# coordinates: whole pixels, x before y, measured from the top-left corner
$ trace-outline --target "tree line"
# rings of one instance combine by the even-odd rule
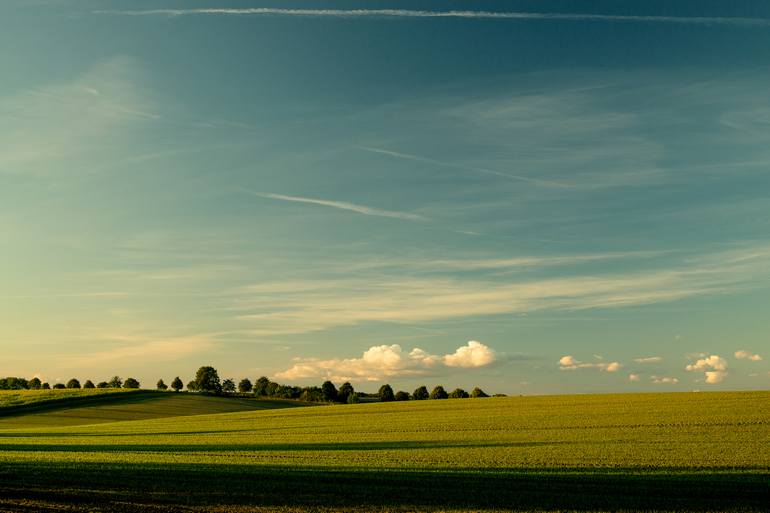
[[[396,401],[460,398],[477,398],[490,397],[481,389],[476,387],[469,393],[459,387],[448,393],[440,384],[429,392],[426,386],[420,386],[411,393],[401,390],[395,393],[389,384],[382,385],[376,395],[356,391],[350,382],[345,382],[338,388],[330,381],[325,381],[320,387],[316,386],[299,387],[277,383],[263,376],[253,382],[247,378],[243,378],[237,383],[231,378],[221,380],[217,370],[209,365],[199,368],[194,379],[189,382],[186,387],[188,391],[210,393],[220,395],[231,395],[235,394],[284,399],[294,399],[306,402],[322,402],[350,404],[359,402],[363,399],[378,399],[383,402]],[[177,376],[172,382],[171,388],[178,392],[182,389],[182,380]],[[159,390],[165,390],[169,388],[161,378],[156,385]]]
[[[139,389],[141,385],[139,381],[130,377],[123,380],[119,376],[115,376],[109,381],[104,381],[94,384],[90,379],[85,381],[82,385],[78,379],[72,378],[65,383],[57,383],[52,386],[47,382],[42,382],[39,378],[35,377],[28,380],[24,378],[12,377],[0,378],[0,390],[34,390],[65,389],[97,389],[114,388]]]
[[[333,382],[327,380],[319,386],[300,387],[277,383],[263,376],[253,382],[247,378],[243,378],[237,383],[231,378],[221,380],[217,370],[210,366],[201,366],[193,379],[186,384],[187,391],[222,395],[251,395],[259,397],[299,400],[305,402],[322,402],[348,404],[359,403],[362,399],[371,400],[378,400],[382,402],[460,398],[480,398],[489,397],[484,391],[477,387],[468,392],[461,388],[457,388],[448,393],[441,385],[435,387],[429,392],[427,386],[420,386],[411,393],[401,390],[395,392],[389,384],[382,385],[375,395],[356,391],[350,382],[345,382],[338,389]],[[65,384],[57,383],[52,386],[36,377],[29,380],[16,377],[8,377],[0,380],[0,390],[76,389],[115,388],[138,389],[140,385],[139,381],[131,377],[124,379],[115,375],[110,381],[102,381],[95,385],[91,380],[86,380],[82,386],[78,379],[72,378]],[[161,378],[156,385],[156,389],[164,391],[170,389],[179,393],[185,386],[181,378],[177,375],[168,386]]]

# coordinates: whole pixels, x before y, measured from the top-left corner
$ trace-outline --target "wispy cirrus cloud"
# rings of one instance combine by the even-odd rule
[[[286,195],[271,193],[252,192],[248,191],[253,195],[264,198],[282,201],[304,203],[316,205],[349,211],[369,216],[375,216],[393,218],[416,221],[422,221],[427,219],[425,217],[415,214],[403,212],[384,210],[363,205],[340,201]]]
[[[635,357],[634,362],[640,364],[652,364],[659,363],[663,361],[663,358],[659,356],[654,356],[652,357],[642,357],[636,358]]]
[[[446,18],[528,20],[563,20],[609,22],[644,22],[713,25],[736,25],[765,27],[770,26],[770,20],[762,18],[736,17],[707,17],[616,15],[580,13],[511,12],[499,11],[441,11],[394,9],[297,9],[275,8],[193,8],[189,9],[112,10],[92,11],[97,14],[148,16],[219,15],[286,16],[353,18],[371,17],[384,18]]]
[[[657,376],[653,375],[650,379],[653,384],[679,384],[679,379],[675,377],[661,376]]]
[[[159,117],[137,83],[137,77],[141,75],[140,67],[132,58],[116,57],[98,63],[89,70],[69,81],[44,86],[23,91],[11,96],[0,97],[0,174],[47,174],[63,168],[72,170],[74,162],[87,158],[107,164],[116,158],[114,152],[108,151],[110,138],[120,130],[142,121],[155,120]]]
[[[717,257],[698,266],[689,261],[678,267],[619,274],[565,276],[552,278],[481,279],[474,277],[432,275],[404,277],[403,273],[347,276],[330,280],[317,279],[255,283],[232,291],[230,309],[253,335],[262,336],[306,333],[371,322],[407,324],[461,318],[546,311],[572,311],[605,308],[619,308],[669,302],[691,297],[733,292],[747,286],[747,280],[756,280],[761,269],[768,264],[765,258],[757,258],[730,265],[722,265]]]
[[[493,175],[543,186],[565,188],[572,188],[574,186],[565,182],[560,182],[529,177],[504,172],[481,167],[477,167],[467,166],[450,162],[442,161],[410,154],[392,151],[384,149],[364,146],[357,147],[364,151],[386,155],[397,158],[428,163],[439,166],[461,169],[480,173]]]
[[[345,268],[367,269],[398,268],[405,271],[441,271],[445,272],[460,271],[475,271],[567,266],[614,260],[641,258],[648,258],[660,255],[664,252],[642,251],[590,253],[583,254],[561,255],[524,256],[507,258],[464,258],[442,259],[408,259],[390,258],[383,260],[364,261],[348,265]]]
[[[216,345],[213,340],[205,336],[194,336],[167,337],[131,336],[114,336],[110,339],[117,346],[106,350],[62,358],[62,363],[69,367],[85,366],[96,366],[106,364],[123,363],[166,362],[177,361],[191,355],[203,353],[214,349]]]

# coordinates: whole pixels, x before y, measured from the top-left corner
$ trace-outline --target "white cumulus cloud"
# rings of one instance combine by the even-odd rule
[[[588,368],[596,369],[607,372],[618,372],[622,366],[622,364],[616,361],[608,362],[586,363],[576,359],[572,355],[567,355],[560,358],[559,362],[559,368],[564,371],[569,370],[574,370]]]
[[[722,382],[727,375],[727,361],[723,358],[717,355],[712,355],[698,359],[695,363],[686,365],[686,370],[692,372],[704,372],[705,382],[709,384],[717,384]]]
[[[719,370],[714,371],[705,371],[705,382],[709,384],[715,384],[720,383],[723,381],[727,374],[725,371]]]
[[[291,368],[276,374],[276,379],[298,379],[323,378],[338,381],[379,381],[387,378],[429,375],[447,367],[476,368],[487,366],[496,360],[496,354],[491,348],[478,341],[470,341],[464,346],[460,347],[453,353],[441,356],[432,354],[420,348],[414,348],[407,352],[399,344],[373,346],[364,352],[360,358],[336,358],[323,360],[314,358],[297,358]]]
[[[651,379],[652,383],[657,384],[675,384],[679,383],[679,379],[674,377],[655,376],[651,376]]]
[[[472,368],[485,366],[491,363],[495,360],[495,354],[493,350],[487,346],[477,341],[469,341],[466,346],[459,347],[453,354],[449,354],[444,357],[444,362],[447,366],[454,367]]]
[[[756,354],[746,350],[739,350],[734,353],[735,359],[745,359],[753,361],[761,361],[762,357],[758,354]]]
[[[628,379],[631,382],[639,382],[640,380],[640,375],[638,374],[629,374]]]

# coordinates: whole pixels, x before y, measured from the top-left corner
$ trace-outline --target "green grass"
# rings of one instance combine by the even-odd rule
[[[740,393],[645,394],[477,399],[353,405],[246,412],[71,427],[0,429],[0,504],[17,507],[20,501],[34,501],[38,510],[46,504],[79,503],[87,511],[219,511],[270,511],[283,508],[315,508],[319,510],[413,510],[764,511],[770,502],[770,392]]]
[[[145,420],[159,418],[295,407],[305,405],[295,401],[232,397],[221,397],[195,394],[136,390],[125,393],[99,393],[91,391],[83,391],[79,394],[53,394],[53,399],[35,401],[33,396],[38,392],[31,391],[23,397],[29,401],[7,408],[0,408],[0,429],[32,427],[84,425],[123,421]],[[39,392],[45,397],[52,395]]]
[[[0,390],[0,414],[21,407],[46,404],[79,399],[99,397],[108,395],[132,393],[138,392],[136,390],[120,389],[53,389],[49,390]]]

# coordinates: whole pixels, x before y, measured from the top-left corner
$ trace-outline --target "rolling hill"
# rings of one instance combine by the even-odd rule
[[[0,428],[0,504],[8,510],[55,511],[64,505],[78,504],[76,511],[344,511],[480,511],[484,510],[555,511],[765,511],[770,499],[770,392],[734,393],[639,394],[436,400],[254,411],[130,421],[96,425],[39,427],[20,429]]]
[[[306,405],[296,401],[233,397],[222,397],[185,393],[162,392],[146,390],[98,389],[97,390],[0,392],[0,429],[12,428],[56,426],[69,426],[207,414],[212,414],[280,408],[288,408]]]

